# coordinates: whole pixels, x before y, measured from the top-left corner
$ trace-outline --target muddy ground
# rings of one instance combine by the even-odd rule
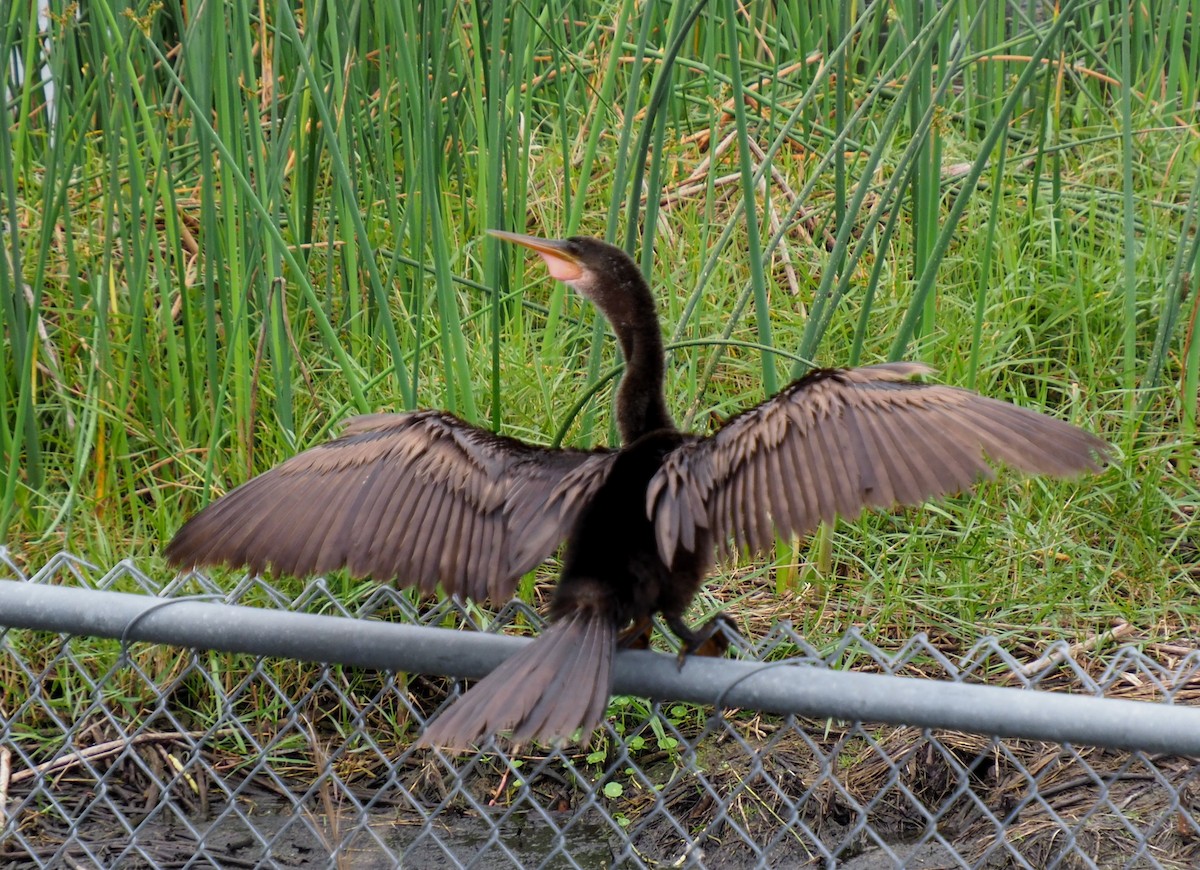
[[[102,771],[103,787],[77,769],[53,779],[25,780],[8,792],[8,807],[19,808],[18,834],[0,843],[0,862],[6,867],[328,867],[334,846],[339,846],[337,865],[358,868],[439,867],[590,867],[635,866],[631,853],[648,866],[686,866],[690,856],[707,868],[750,868],[762,861],[769,867],[824,866],[817,842],[838,855],[838,866],[850,870],[880,870],[898,865],[920,868],[1037,866],[1200,867],[1200,774],[1192,760],[1169,757],[1142,760],[1123,753],[1023,745],[1021,767],[1037,776],[1039,800],[1022,803],[1028,782],[989,750],[987,739],[945,734],[930,741],[911,728],[878,735],[879,755],[825,777],[807,743],[782,740],[758,757],[721,752],[719,744],[703,759],[704,783],[664,762],[660,804],[651,789],[622,803],[629,827],[619,829],[554,771],[530,785],[539,806],[512,812],[486,805],[499,780],[499,771],[473,767],[468,785],[454,773],[408,760],[388,782],[339,783],[337,795],[308,791],[312,781],[298,780],[284,793],[278,780],[243,779],[231,804],[211,784],[205,791],[191,774],[165,797],[147,787],[146,769],[126,761]],[[966,792],[950,774],[949,758],[997,758],[974,769]],[[911,845],[926,829],[932,811],[942,842]],[[412,801],[441,808],[427,827]],[[805,829],[780,825],[794,806]],[[995,817],[1008,814],[1005,839],[998,844]],[[1078,847],[1063,854],[1070,830]],[[861,800],[850,795],[869,785]],[[220,758],[205,769],[221,770]],[[558,841],[552,823],[565,831]]]

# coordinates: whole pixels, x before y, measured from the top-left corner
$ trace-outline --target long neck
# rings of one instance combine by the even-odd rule
[[[643,282],[639,281],[640,286],[627,296],[625,310],[610,320],[620,342],[627,367],[617,390],[616,403],[617,417],[623,443],[628,444],[645,434],[660,429],[675,429],[675,425],[667,409],[664,394],[664,349],[653,298]]]

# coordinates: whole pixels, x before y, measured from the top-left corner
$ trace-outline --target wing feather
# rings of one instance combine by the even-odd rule
[[[375,470],[379,480],[372,481],[372,485],[383,489],[377,507],[372,513],[361,515],[363,537],[358,545],[367,556],[362,576],[400,577],[407,571],[409,584],[419,585],[420,579],[413,562],[418,558],[416,534],[410,530],[428,508],[429,491],[416,480],[409,486],[404,485],[406,464],[398,464],[394,467],[385,466]],[[396,546],[394,542],[412,539],[407,549]]]
[[[899,414],[887,422],[895,429],[897,448],[907,461],[912,471],[918,500],[941,495],[975,482],[974,477],[956,485],[950,470],[942,462],[942,450],[936,433],[927,424],[927,420],[909,409],[911,413]],[[920,445],[920,449],[912,449],[911,445]]]
[[[340,437],[301,453],[218,499],[186,523],[167,547],[166,555],[173,564],[188,566],[222,564],[306,575],[344,568],[353,575],[391,581],[431,591],[440,583],[447,593],[502,600],[510,597],[517,579],[547,557],[567,535],[581,509],[607,477],[615,452],[555,450],[533,446],[474,427],[445,412],[424,411],[405,414],[378,414],[352,419]]]
[[[850,453],[845,450],[846,442],[844,420],[831,414],[814,429],[813,438],[821,454],[822,466],[826,471],[829,483],[827,505],[823,506],[822,518],[831,520],[836,513],[850,510],[853,504],[861,504],[861,495],[850,495],[859,489],[857,469],[846,463]]]
[[[854,412],[854,431],[860,442],[869,473],[866,485],[871,488],[867,495],[867,503],[876,507],[887,508],[894,504],[911,502],[917,495],[912,471],[905,459],[903,452],[898,450],[895,443],[895,434],[890,430],[884,417],[856,408]]]
[[[756,451],[755,455],[748,458],[747,463],[754,473],[747,476],[747,484],[746,491],[749,497],[744,507],[755,517],[754,533],[751,537],[751,549],[757,551],[765,548],[769,541],[773,540],[773,531],[768,513],[768,500],[769,484],[763,459],[766,451]]]
[[[794,486],[794,481],[800,478],[800,466],[798,462],[796,444],[785,438],[779,445],[778,453],[781,458],[779,487],[783,491],[789,507],[786,525],[780,527],[785,528],[801,527],[806,523],[810,510],[805,498],[805,491],[803,487]]]
[[[424,491],[428,494],[426,505],[415,528],[416,555],[413,568],[414,580],[424,592],[433,592],[437,582],[437,569],[443,547],[456,547],[460,542],[445,536],[446,528],[445,515],[449,506],[460,496],[453,490],[443,491],[427,484]]]
[[[446,542],[437,555],[436,576],[452,578],[447,582],[458,588],[464,588],[466,578],[459,572],[459,556],[465,557],[474,551],[470,549],[470,540],[467,536],[469,529],[465,528],[465,516],[469,513],[462,500],[447,500],[445,520],[443,524]]]
[[[762,463],[765,468],[770,509],[773,523],[776,527],[784,527],[788,525],[791,512],[787,500],[787,493],[788,487],[783,486],[784,475],[782,470],[784,450],[775,449],[763,452]]]
[[[731,520],[736,518],[733,528],[733,537],[738,549],[744,551],[749,551],[753,548],[750,537],[751,529],[751,523],[756,516],[747,511],[747,503],[752,494],[747,492],[750,485],[750,476],[745,466],[744,458],[739,458],[740,473],[731,478],[731,495],[729,508]]]
[[[712,436],[684,444],[670,453],[650,484],[647,500],[648,515],[654,520],[660,553],[670,565],[679,548],[695,538],[688,525],[708,525],[721,556],[733,549],[762,549],[772,541],[772,526],[783,533],[804,534],[837,515],[855,517],[863,508],[917,504],[931,497],[962,490],[994,473],[988,459],[1026,472],[1063,476],[1101,469],[1110,449],[1104,441],[1078,428],[1048,416],[955,387],[912,381],[913,376],[932,371],[919,363],[891,363],[854,369],[816,371],[792,384],[776,396],[730,420]]]

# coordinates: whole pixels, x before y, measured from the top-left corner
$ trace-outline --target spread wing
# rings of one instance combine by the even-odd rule
[[[910,378],[932,371],[920,363],[889,363],[870,367],[812,372],[762,404],[733,418],[710,437],[683,445],[669,455],[648,488],[647,511],[655,524],[660,553],[669,565],[678,547],[694,549],[697,528],[709,528],[723,556],[732,548],[761,550],[773,543],[775,531],[802,535],[839,514],[850,519],[864,508],[912,504],[969,487],[979,479],[994,476],[985,456],[1026,472],[1065,476],[1101,468],[1109,445],[1085,431],[1042,414],[955,387],[914,382]]]
[[[500,601],[510,598],[517,579],[549,556],[570,530],[577,514],[606,476],[616,453],[546,449],[490,433],[440,411],[423,411],[405,414],[376,414],[353,419],[339,438],[301,453],[228,493],[188,521],[165,549],[170,562],[184,566],[222,564],[301,575],[346,568],[353,575],[414,585],[429,593],[440,582],[447,593]]]

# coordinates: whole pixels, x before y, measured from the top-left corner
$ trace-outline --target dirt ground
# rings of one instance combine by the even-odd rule
[[[47,826],[36,839],[32,852],[11,842],[0,848],[0,861],[9,868],[114,866],[118,860],[122,868],[179,868],[186,867],[235,868],[269,866],[302,870],[330,867],[330,846],[310,826],[300,822],[291,802],[266,790],[254,796],[253,829],[243,820],[227,815],[215,822],[192,821],[192,829],[167,818],[143,820],[132,839],[136,854],[130,854],[131,834],[110,808],[91,813],[75,843],[67,845],[66,831]],[[558,847],[572,857],[546,860],[554,845],[554,829],[524,812],[500,826],[497,841],[489,845],[494,823],[478,817],[458,814],[423,831],[418,818],[401,819],[393,809],[379,809],[367,821],[371,834],[361,831],[342,847],[340,866],[372,870],[396,867],[396,856],[402,855],[405,865],[417,868],[454,868],[473,860],[481,870],[519,866],[609,868],[621,847],[612,828],[599,819],[574,824]],[[911,868],[960,867],[944,846],[913,846],[896,843],[888,847]],[[882,849],[875,848],[839,865],[847,870],[886,870],[897,865]],[[769,866],[812,866],[812,857],[794,845],[772,853]],[[740,856],[704,856],[704,866],[738,868],[756,866],[752,853]],[[310,817],[309,822],[321,826],[325,820]],[[197,836],[205,845],[197,849]]]
[[[815,842],[838,854],[838,866],[847,870],[884,870],[902,861],[907,868],[1008,867],[1024,862],[1031,866],[1088,867],[1081,854],[1100,867],[1155,867],[1149,858],[1129,860],[1140,846],[1163,868],[1200,867],[1200,774],[1193,760],[1166,757],[1150,760],[1125,753],[1019,745],[1022,767],[1036,775],[1040,800],[1022,803],[1029,781],[988,748],[988,738],[943,734],[930,741],[912,728],[878,734],[878,752],[837,771],[837,779],[823,776],[810,746],[800,739],[777,741],[768,754],[725,752],[718,741],[706,741],[704,788],[668,760],[645,768],[646,777],[662,779],[661,805],[647,789],[644,807],[628,800],[629,826],[621,832],[559,778],[530,783],[544,809],[522,809],[497,822],[505,807],[479,812],[496,787],[496,771],[474,767],[468,787],[447,771],[409,762],[397,775],[407,795],[390,798],[380,782],[347,785],[337,804],[313,794],[304,802],[272,783],[242,781],[236,803],[195,799],[194,787],[166,797],[148,793],[137,768],[105,770],[103,787],[76,772],[56,780],[18,819],[24,845],[11,835],[0,847],[4,867],[328,867],[333,846],[341,844],[336,865],[367,869],[396,867],[396,855],[413,868],[455,867],[470,862],[477,868],[631,866],[628,850],[649,866],[686,866],[691,857],[712,868],[783,867],[823,866]],[[994,758],[975,767],[967,792],[952,777],[950,759]],[[450,797],[427,827],[409,799],[436,807]],[[932,812],[942,841],[916,845]],[[795,805],[805,830],[780,825]],[[997,817],[1012,813],[1003,843],[997,843]],[[26,782],[7,795],[10,808],[29,793]],[[1079,851],[1061,854],[1071,832]],[[461,789],[475,794],[477,808],[468,808]],[[312,783],[296,780],[293,794],[304,794]],[[548,819],[566,830],[559,841]],[[371,807],[364,815],[353,809],[354,802]]]

